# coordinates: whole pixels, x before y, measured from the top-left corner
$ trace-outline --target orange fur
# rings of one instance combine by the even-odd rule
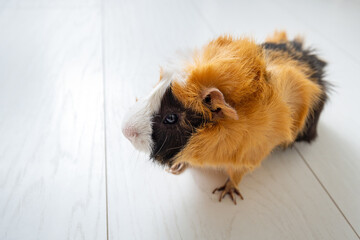
[[[210,166],[225,169],[233,183],[237,185],[245,173],[254,169],[276,146],[292,144],[298,133],[302,131],[307,117],[311,112],[321,93],[321,89],[319,85],[309,79],[310,71],[308,67],[300,64],[285,55],[280,56],[275,52],[266,52],[252,40],[244,38],[234,39],[228,36],[223,36],[209,43],[198,55],[194,56],[194,63],[187,66],[188,78],[185,84],[173,82],[172,87],[173,93],[185,106],[205,115],[210,121],[194,135],[190,139],[187,145],[176,157],[176,163],[184,162],[194,166]],[[223,94],[225,103],[235,109],[238,119],[229,117],[213,118],[214,113],[204,104],[204,92],[216,88]],[[287,41],[286,33],[277,33],[268,40],[272,41]]]
[[[287,35],[285,31],[275,31],[272,35],[266,38],[266,42],[268,42],[279,43],[288,41]]]

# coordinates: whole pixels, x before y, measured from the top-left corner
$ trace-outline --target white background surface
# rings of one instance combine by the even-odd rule
[[[182,1],[54,0],[1,0],[0,5],[0,239],[240,239],[359,239],[360,227],[360,127],[359,121],[360,53],[360,2],[355,0],[344,1],[306,0],[299,2],[282,0],[228,1]],[[336,85],[319,123],[319,137],[314,144],[296,144],[294,148],[275,152],[255,171],[245,177],[239,186],[245,199],[234,206],[228,197],[219,203],[211,191],[224,183],[225,175],[209,170],[189,169],[179,177],[171,175],[136,151],[121,133],[121,121],[127,108],[138,98],[148,93],[158,80],[160,65],[177,50],[199,47],[219,34],[228,33],[238,36],[246,33],[260,42],[275,29],[286,29],[291,37],[300,34],[304,35],[308,46],[316,48],[319,55],[329,62],[326,79]]]

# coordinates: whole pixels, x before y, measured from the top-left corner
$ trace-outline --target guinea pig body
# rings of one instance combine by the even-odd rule
[[[323,79],[323,69],[326,64],[309,51],[303,49],[301,40],[288,41],[284,32],[276,33],[260,46],[247,38],[235,39],[228,36],[219,37],[194,54],[191,59],[169,69],[165,68],[161,74],[159,83],[148,97],[138,103],[141,107],[130,117],[140,121],[125,121],[123,132],[139,150],[147,149],[152,159],[170,168],[171,172],[178,173],[186,166],[204,167],[203,166],[225,169],[229,177],[225,185],[213,191],[221,191],[220,200],[228,193],[236,204],[234,193],[242,197],[238,188],[239,183],[245,174],[260,165],[261,161],[277,146],[287,146],[298,140],[312,141],[316,136],[316,127],[320,113],[327,98],[326,91],[326,83]]]

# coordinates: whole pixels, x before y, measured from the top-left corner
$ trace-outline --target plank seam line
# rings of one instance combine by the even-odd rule
[[[103,90],[103,114],[104,114],[103,118],[104,126],[104,153],[105,163],[104,161],[105,167],[105,189],[106,209],[106,239],[109,240],[109,234],[108,201],[108,174],[107,153],[107,141],[106,114],[106,85],[105,76],[106,78],[105,69],[105,29],[104,31],[105,23],[105,6],[104,0],[102,0],[101,3],[101,7],[100,11],[101,17],[101,46],[102,68]]]
[[[338,205],[328,191],[324,185],[312,169],[301,153],[297,147],[298,146],[294,146],[295,149],[303,161],[309,169],[313,175],[319,183],[323,189],[329,197],[338,210],[344,218],[349,225],[350,227],[359,239],[360,239],[360,237],[359,235],[354,228],[348,219]]]

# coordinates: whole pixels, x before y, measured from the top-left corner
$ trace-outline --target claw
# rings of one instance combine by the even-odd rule
[[[237,195],[242,199],[240,200],[244,200],[244,199],[240,192],[236,187],[234,190]]]
[[[220,196],[219,202],[220,201],[221,203],[221,201],[225,196],[227,193],[226,191],[223,191]]]
[[[236,206],[236,198],[234,198],[233,192],[229,192],[230,197]]]
[[[227,180],[225,184],[222,186],[214,189],[212,193],[214,194],[215,192],[220,191],[221,191],[221,193],[219,199],[219,203],[224,198],[226,194],[230,194],[229,195],[235,205],[237,204],[236,201],[236,196],[234,196],[234,192],[237,195],[243,200],[243,197],[237,187],[229,180]]]
[[[212,193],[214,194],[216,191],[223,191],[225,188],[225,184],[224,186],[217,188],[214,189]]]

